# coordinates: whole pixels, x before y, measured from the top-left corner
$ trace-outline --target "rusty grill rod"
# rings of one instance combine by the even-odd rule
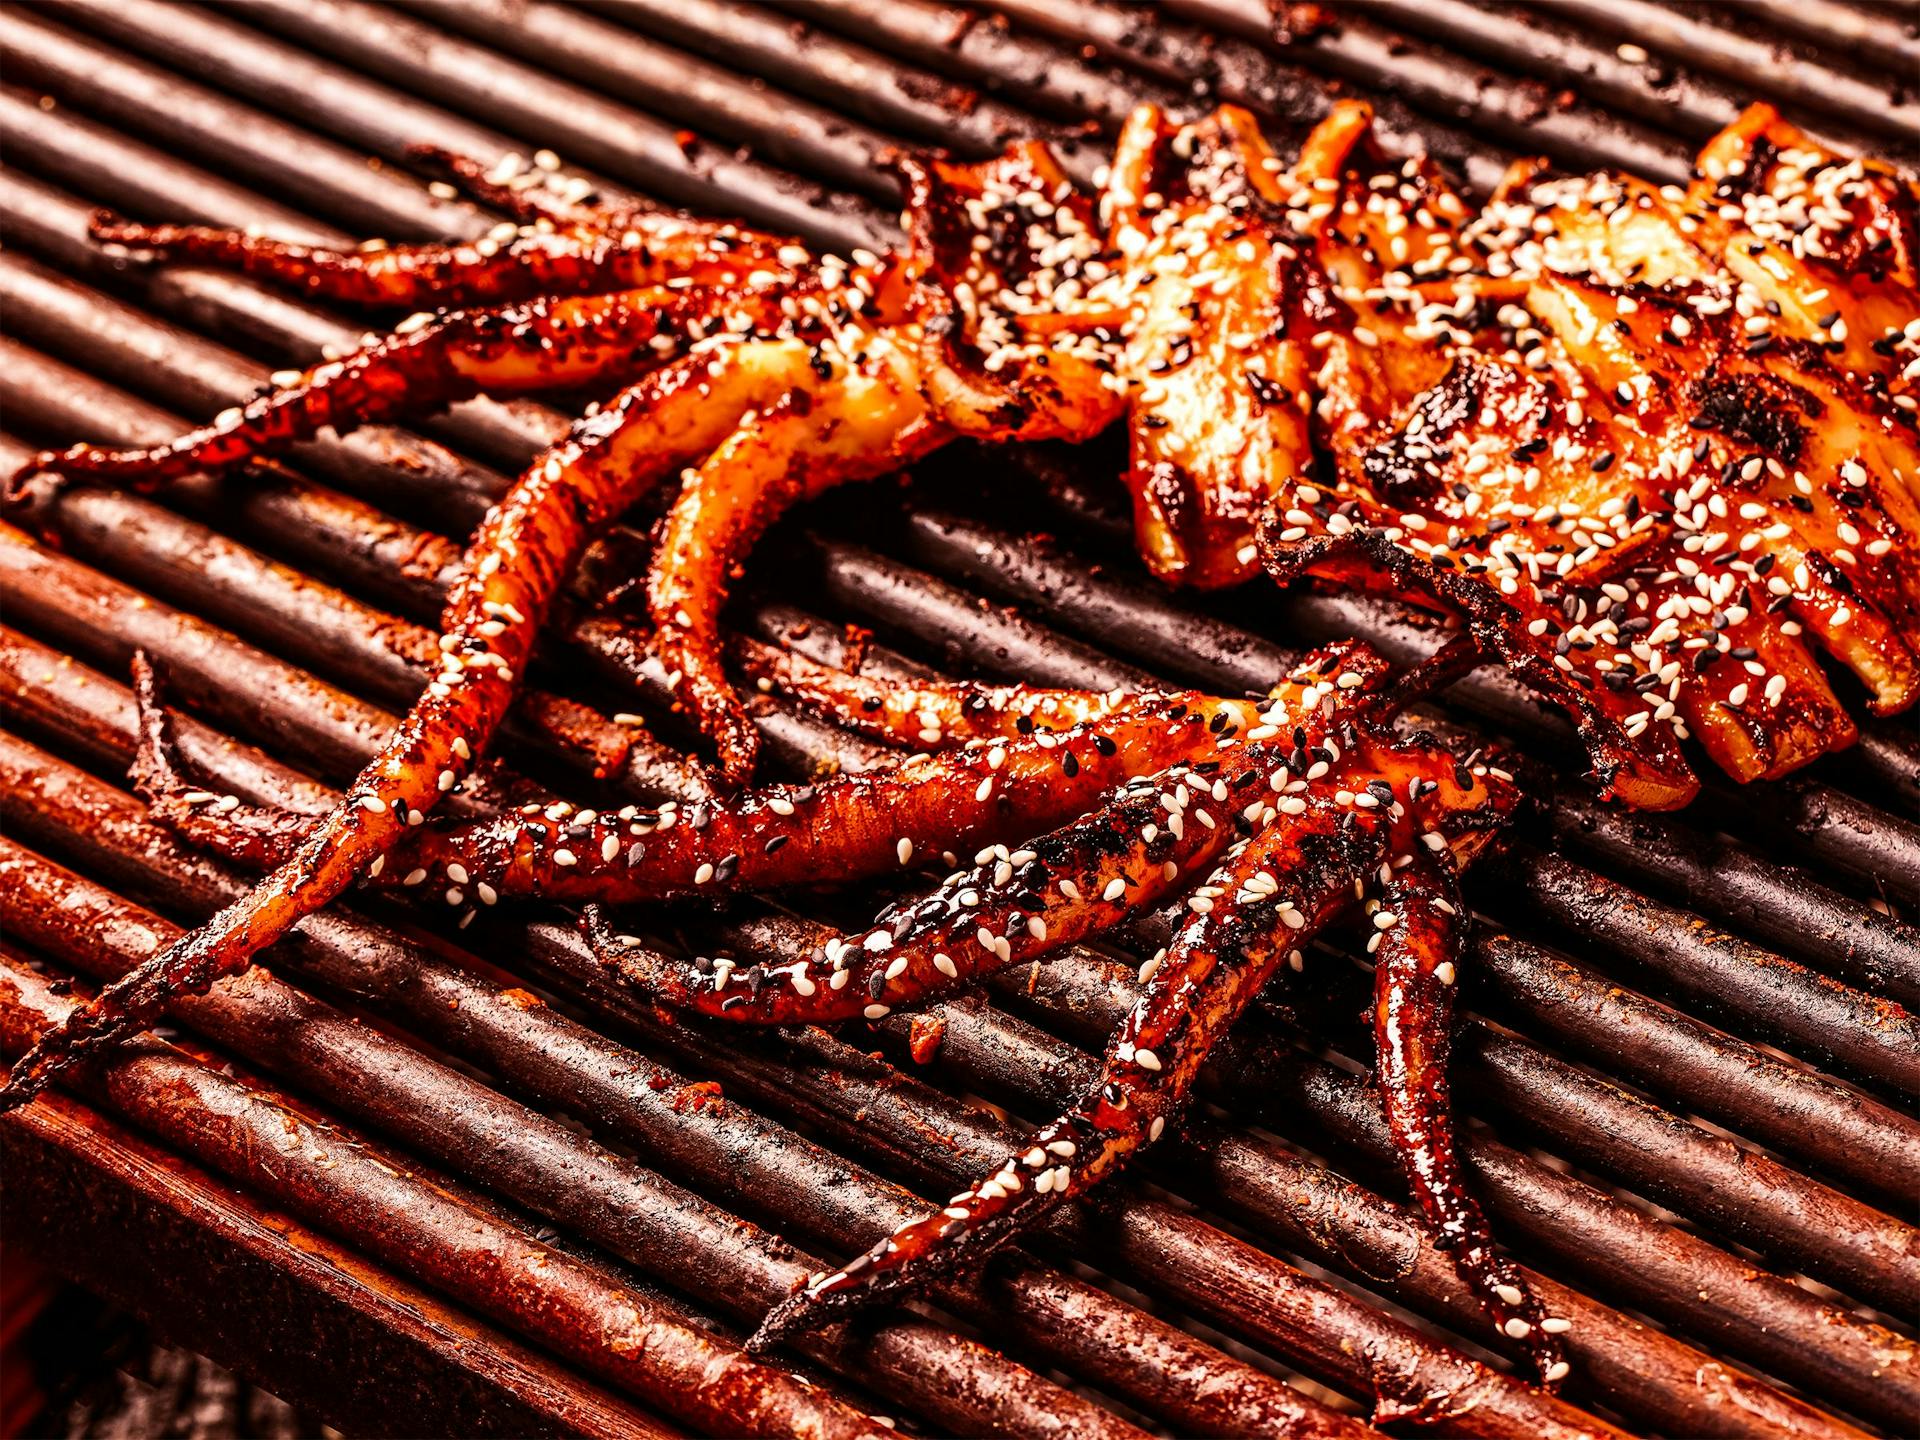
[[[1205,44],[1189,30],[1172,37],[1182,44],[1165,60],[1162,40],[1136,48],[1109,46],[1097,25],[1068,39],[1053,28],[1050,12],[1034,12],[1049,20],[1048,31],[1010,29],[985,9],[946,7],[924,0],[794,0],[790,7],[814,24],[886,49],[907,60],[966,83],[1015,92],[1031,103],[1066,102],[1072,112],[1113,132],[1134,106],[1149,99],[1178,114],[1196,114],[1223,99],[1247,106],[1281,133],[1297,138],[1324,114],[1333,97],[1325,81],[1309,71],[1281,64],[1252,46],[1211,37]],[[1377,105],[1377,131],[1384,146],[1398,155],[1426,150],[1456,165],[1477,192],[1490,189],[1505,166],[1455,127],[1415,113],[1388,96]],[[1062,72],[1079,80],[1091,55],[1109,63],[1095,83],[1060,83]]]
[[[677,1419],[709,1431],[783,1437],[803,1428],[823,1436],[870,1437],[879,1433],[859,1409],[700,1330],[684,1313],[535,1239],[407,1158],[374,1148],[287,1097],[256,1088],[156,1040],[142,1038],[94,1069],[81,1088],[193,1157],[388,1261],[422,1274],[436,1287],[513,1325]],[[11,965],[0,972],[0,1044],[15,1055],[74,1006],[44,977]],[[6,894],[10,921],[32,931],[24,915],[37,879],[45,876],[58,890],[55,911],[90,888],[7,841],[0,841],[0,869],[10,881]],[[124,915],[133,946],[150,951],[156,932]],[[274,983],[257,973],[247,988],[257,997]]]
[[[522,1437],[556,1432],[612,1440],[663,1429],[664,1424],[550,1356],[541,1354],[184,1159],[81,1100],[53,1093],[7,1122],[8,1241],[107,1295],[126,1296],[140,1313],[166,1315],[173,1334],[216,1336],[218,1349],[240,1356],[236,1370],[271,1382],[275,1392],[296,1405],[371,1434],[393,1425],[396,1409],[410,1398],[432,1396],[434,1411],[451,1432],[472,1436]],[[113,1214],[118,1245],[106,1246],[73,1215]],[[263,1366],[252,1355],[308,1355],[308,1364]],[[169,1266],[128,1266],[127,1253],[168,1256]],[[484,1377],[471,1363],[482,1352],[491,1363]]]
[[[1541,88],[1541,103],[1552,103],[1545,90],[1559,85],[1578,92],[1583,101],[1631,116],[1697,145],[1734,120],[1756,95],[1683,68],[1686,56],[1653,58],[1626,45],[1609,43],[1558,21],[1551,14],[1537,15],[1512,7],[1493,8],[1461,0],[1346,0],[1345,8],[1385,27],[1407,30],[1506,71],[1527,76]],[[1855,125],[1822,117],[1812,131],[1846,149],[1869,148],[1886,140]],[[1742,0],[1750,10],[1755,0]]]
[[[1040,135],[1059,151],[1072,174],[1088,178],[1105,157],[1103,138],[1089,136],[1087,123],[1066,124],[1015,107],[971,88],[909,75],[878,51],[805,23],[793,13],[730,0],[588,0],[592,10],[620,24],[771,82],[791,94],[805,94],[911,143],[940,146],[972,158],[987,158],[1014,140]],[[513,13],[502,6],[501,22],[509,22]]]
[[[1875,3],[1849,4],[1841,0],[1741,0],[1737,6],[1723,7],[1729,15],[1760,19],[1778,35],[1803,41],[1831,62],[1872,64],[1909,85],[1920,66],[1920,24],[1899,6]]]

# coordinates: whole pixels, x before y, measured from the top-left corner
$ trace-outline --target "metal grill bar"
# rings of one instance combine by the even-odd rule
[[[1343,81],[1380,94],[1389,131],[1460,163],[1483,189],[1505,162],[1486,139],[1655,172],[1731,104],[1732,90],[1686,71],[1664,86],[1581,12],[1410,40],[1390,0],[1320,36],[1276,36],[1261,5],[1178,0],[1178,19],[1092,4],[957,11],[915,1],[814,0],[766,12],[728,1],[595,0],[595,17],[554,4],[408,5],[416,19],[356,4],[252,0],[211,13],[143,1],[55,0],[0,12],[8,79],[61,97],[0,90],[7,159],[82,197],[0,171],[0,234],[36,258],[0,257],[16,342],[0,348],[0,396],[45,438],[131,434],[234,403],[262,372],[197,331],[286,363],[355,337],[359,328],[234,278],[184,270],[117,274],[81,238],[88,201],[151,217],[268,224],[302,236],[479,234],[492,220],[358,159],[368,149],[401,166],[419,139],[480,151],[547,144],[649,194],[847,245],[884,239],[887,182],[868,167],[885,143],[934,136],[981,152],[1010,130],[1108,130],[1141,97],[1192,111],[1225,93],[1299,128]],[[1586,1165],[1895,1310],[1912,1289],[1910,1231],[1874,1207],[1911,1193],[1920,1129],[1905,1109],[1751,1044],[1769,1041],[1898,1096],[1916,1094],[1913,931],[1846,893],[1878,885],[1911,900],[1920,832],[1827,782],[1799,782],[1746,846],[1560,797],[1551,824],[1593,869],[1515,848],[1501,898],[1548,939],[1593,926],[1601,970],[1495,935],[1480,942],[1477,1002],[1521,1033],[1477,1030],[1462,1045],[1478,1118],[1546,1145],[1548,1165],[1475,1128],[1468,1144],[1503,1232],[1549,1270],[1670,1326],[1670,1336],[1545,1277],[1575,1339],[1584,1398],[1664,1434],[1844,1435],[1848,1424],[1710,1358],[1731,1356],[1896,1431],[1920,1413],[1912,1340],[1556,1169]],[[739,1047],[609,998],[570,931],[536,923],[483,938],[511,972],[529,963],[593,1022],[517,998],[512,976],[411,931],[405,941],[342,912],[316,921],[288,957],[304,983],[356,995],[391,1029],[345,1029],[319,1001],[279,987],[323,1039],[297,1052],[283,1031],[224,1038],[312,1094],[559,1224],[586,1287],[633,1283],[612,1255],[746,1319],[794,1264],[769,1237],[715,1273],[642,1241],[671,1223],[731,1234],[745,1214],[835,1253],[915,1212],[917,1199],[998,1158],[1011,1132],[926,1082],[984,1092],[1036,1114],[1057,1102],[1132,992],[1129,971],[1083,953],[995,990],[1003,1009],[947,1005],[940,1067],[912,1078],[825,1036]],[[1397,1185],[1376,1102],[1356,1075],[1291,1048],[1296,1026],[1363,1057],[1337,999],[1254,1020],[1219,1066],[1213,1095],[1237,1120],[1199,1122],[1152,1178],[1201,1207],[1189,1214],[1134,1185],[1111,1216],[1070,1218],[1046,1244],[1157,1296],[1164,1320],[1021,1255],[938,1299],[947,1316],[1090,1388],[1076,1395],[935,1321],[891,1321],[872,1352],[814,1351],[935,1429],[1118,1435],[1136,1418],[1217,1433],[1359,1434],[1356,1424],[1222,1348],[1221,1330],[1352,1395],[1374,1383],[1352,1347],[1383,1343],[1445,1385],[1492,1385],[1477,1433],[1531,1435],[1594,1422],[1532,1399],[1462,1350],[1374,1307],[1373,1291],[1468,1336],[1479,1322],[1445,1264],[1392,1204],[1239,1125],[1310,1126],[1333,1150]],[[134,642],[165,654],[199,715],[181,726],[188,754],[241,794],[319,807],[327,792],[223,729],[340,775],[376,740],[412,684],[404,617],[428,618],[456,553],[436,528],[464,526],[560,422],[552,410],[469,406],[429,427],[452,448],[390,429],[301,451],[296,468],[167,499],[211,528],[150,503],[76,494],[56,518],[77,559],[0,534],[0,593],[27,636],[0,631],[0,719],[104,770],[124,764],[131,714],[125,689],[59,652],[118,667]],[[1125,684],[1169,671],[1264,689],[1283,654],[1263,638],[967,519],[926,513],[899,528],[831,526],[803,543],[828,581],[815,598],[964,667]],[[1,736],[13,833],[93,878],[18,857],[42,905],[90,903],[138,921],[104,886],[191,912],[179,889],[205,862],[177,857],[122,794]],[[578,703],[579,669],[551,668],[552,705],[525,707],[511,753],[532,774],[617,770],[636,791],[698,785],[672,751]],[[1428,643],[1416,620],[1340,598],[1259,607],[1260,630],[1307,639],[1362,629],[1403,655]],[[646,710],[664,693],[629,626],[587,614],[555,637],[595,677],[637,683]],[[756,717],[793,764],[863,753],[819,723],[767,704]],[[1877,798],[1915,793],[1912,743],[1875,734],[1855,775]],[[1483,683],[1453,697],[1467,713],[1551,747],[1530,705]],[[1702,1113],[1784,1158],[1734,1144],[1558,1058],[1564,1054]],[[1216,1227],[1215,1213],[1364,1287],[1345,1295]],[[1825,105],[1834,134],[1870,129],[1905,144],[1900,105],[1863,119],[1861,91]],[[541,1118],[569,1110],[638,1152],[658,1176]],[[1529,71],[1597,99],[1530,116]],[[326,1175],[300,1176],[287,1191],[336,1228],[354,1211],[324,1199]],[[485,1310],[499,1301],[411,1253],[404,1265]],[[27,986],[0,1015],[17,1032],[58,999]],[[462,1164],[472,1150],[524,1115],[497,1169]],[[509,1245],[535,1244],[518,1219],[462,1189]],[[1617,985],[1623,969],[1730,1032]],[[646,552],[629,532],[593,564],[613,574]],[[309,697],[292,716],[260,709],[263,684]],[[43,927],[29,941],[84,963],[81,940]],[[381,1112],[377,1096],[439,1098],[418,1117]],[[1810,888],[1778,858],[1785,845],[1820,867]],[[1639,885],[1734,926],[1721,937]],[[1874,54],[1898,53],[1899,33],[1863,21]],[[794,611],[741,606],[762,630],[793,623]],[[1810,11],[1780,29],[1852,35]],[[477,1065],[485,1082],[438,1064],[422,1043]],[[114,285],[185,331],[94,292]],[[906,1023],[888,1020],[874,1038],[901,1057]],[[325,578],[277,570],[237,539]],[[1073,150],[1076,174],[1098,162],[1097,141]],[[1081,503],[1078,534],[1111,534]]]
[[[1920,144],[1920,106],[1888,89],[1882,78],[1863,76],[1850,66],[1830,66],[1803,58],[1769,38],[1754,36],[1738,23],[1729,24],[1711,11],[1655,5],[1646,0],[1531,0],[1539,9],[1625,43],[1635,44],[1670,61],[1746,84],[1764,75],[1770,97],[1785,105],[1813,113],[1840,116],[1909,150]]]

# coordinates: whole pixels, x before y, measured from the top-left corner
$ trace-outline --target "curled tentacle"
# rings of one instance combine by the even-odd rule
[[[171,712],[162,705],[158,675],[144,651],[136,651],[132,661],[132,677],[138,724],[135,751],[128,777],[136,794],[148,805],[151,816],[164,827],[194,844],[248,870],[272,869],[292,855],[309,832],[321,822],[320,817],[294,810],[244,804],[237,798],[198,788],[181,775]],[[220,824],[200,824],[199,806],[215,805]]]
[[[666,520],[648,587],[648,608],[656,627],[655,651],[666,668],[680,677],[679,692],[716,744],[725,772],[736,784],[748,778],[757,749],[758,735],[724,672],[719,616],[732,569],[771,523],[795,503],[847,481],[877,478],[944,442],[946,435],[928,417],[910,360],[886,332],[864,328],[856,335],[813,346],[801,341],[750,341],[737,348],[741,355],[765,353],[790,376],[782,395],[743,418],[740,426],[687,475]]]
[[[1493,1247],[1489,1228],[1461,1168],[1456,1150],[1449,1096],[1448,1063],[1464,920],[1451,858],[1423,856],[1393,875],[1371,915],[1375,961],[1375,1032],[1382,1103],[1411,1191],[1434,1233],[1503,1336],[1526,1343],[1542,1381],[1552,1385],[1567,1376],[1568,1367],[1558,1335],[1565,1325],[1546,1315],[1517,1268]]]
[[[1014,850],[1001,843],[979,851],[973,867],[955,874],[931,894],[896,905],[869,929],[830,938],[801,961],[769,967],[723,959],[676,962],[643,950],[633,938],[609,935],[595,915],[587,928],[601,957],[615,973],[631,973],[628,958],[640,958],[647,968],[636,977],[651,996],[672,1007],[753,1024],[824,1024],[860,1018],[877,1019],[1109,929],[1131,911],[1171,893],[1226,846],[1232,818],[1208,813],[1205,801],[1214,784],[1181,765],[1151,780],[1132,781],[1089,814]],[[1189,778],[1199,782],[1201,802],[1193,803]]]

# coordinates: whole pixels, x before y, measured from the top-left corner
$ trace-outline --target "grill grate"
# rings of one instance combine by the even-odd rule
[[[448,935],[373,909],[316,916],[262,973],[181,1009],[183,1051],[150,1044],[89,1086],[7,1120],[15,1233],[274,1388],[356,1428],[471,1433],[850,1433],[861,1409],[918,1431],[1014,1435],[1369,1434],[1354,1400],[1383,1385],[1411,1407],[1386,1425],[1513,1437],[1629,1432],[1760,1437],[1908,1433],[1920,1418],[1920,1359],[1909,1329],[1920,1249],[1902,1214],[1920,1182],[1920,937],[1898,914],[1920,900],[1920,750],[1907,730],[1873,727],[1852,757],[1733,805],[1739,841],[1684,819],[1613,814],[1563,786],[1542,829],[1477,878],[1476,1023],[1459,1044],[1472,1158],[1495,1222],[1574,1326],[1567,1402],[1510,1380],[1450,1267],[1406,1216],[1355,1024],[1357,966],[1332,951],[1311,968],[1326,990],[1274,1001],[1216,1065],[1208,1108],[1141,1177],[913,1313],[818,1336],[797,1372],[743,1370],[733,1340],[817,1258],[852,1252],[1000,1157],[1021,1116],[1053,1112],[1132,995],[1130,967],[1081,951],[945,1009],[938,1064],[913,1066],[904,1017],[846,1037],[719,1038],[607,998],[571,929],[538,918]],[[978,155],[1015,131],[1048,134],[1084,177],[1132,103],[1250,103],[1285,146],[1340,92],[1376,96],[1389,143],[1430,148],[1484,190],[1515,151],[1672,178],[1748,87],[1796,101],[1836,140],[1914,158],[1913,27],[1834,0],[1722,10],[1613,6],[1364,0],[1270,16],[1260,0],[1173,0],[1152,10],[1081,0],[1001,0],[996,13],[912,1],[412,0],[242,0],[211,10],[140,0],[47,0],[0,8],[1,274],[9,338],[0,344],[0,466],[49,441],[154,439],[246,397],[272,370],[357,341],[361,325],[226,275],[119,267],[84,241],[89,210],[270,228],[314,241],[481,234],[493,217],[432,194],[405,169],[412,142],[483,154],[548,145],[613,189],[744,218],[838,247],[885,242],[891,191],[872,161],[888,146],[936,141]],[[48,543],[0,528],[0,918],[7,926],[0,1037],[10,1048],[68,1003],[60,976],[109,977],[231,893],[235,878],[169,842],[119,785],[133,735],[124,667],[136,645],[159,657],[189,709],[187,756],[240,795],[319,809],[422,683],[421,647],[468,524],[564,419],[539,405],[475,403],[420,428],[330,439],[230,484],[190,483],[155,500],[72,491],[51,515]],[[1154,674],[1264,690],[1293,646],[1355,633],[1402,657],[1427,644],[1422,626],[1384,603],[1329,597],[1170,599],[1139,579],[1084,455],[998,455],[987,508],[949,482],[897,522],[822,504],[773,541],[798,559],[791,591],[742,598],[743,623],[830,652],[843,619],[876,628],[912,662],[1102,686]],[[701,783],[671,746],[609,718],[615,706],[664,709],[636,633],[608,614],[556,626],[543,676],[510,732],[511,761],[561,788],[693,795]],[[1438,723],[1507,729],[1549,760],[1563,740],[1512,688],[1482,675],[1451,692]],[[860,763],[858,742],[768,701],[758,717],[786,764]],[[1034,491],[1067,545],[1010,533]],[[587,573],[617,574],[646,544],[620,532]],[[790,924],[768,916],[740,943],[792,944]]]

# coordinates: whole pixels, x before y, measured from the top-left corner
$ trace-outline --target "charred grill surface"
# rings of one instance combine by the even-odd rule
[[[769,1302],[996,1164],[1018,1126],[954,1098],[982,1094],[1034,1119],[1074,1097],[1139,981],[1109,954],[1078,951],[929,1017],[742,1043],[609,1003],[575,934],[538,922],[429,933],[404,912],[340,910],[308,923],[260,973],[177,1012],[182,1031],[100,1071],[83,1095],[5,1121],[13,1214],[76,1270],[186,1324],[218,1355],[352,1424],[337,1374],[289,1365],[268,1338],[275,1311],[324,1320],[384,1387],[425,1356],[447,1382],[403,1391],[409,1430],[868,1434],[880,1412],[927,1432],[1127,1436],[1143,1426],[1198,1433],[1360,1435],[1376,1391],[1383,1427],[1521,1436],[1642,1431],[1750,1436],[1906,1433],[1920,1414],[1920,1359],[1900,1319],[1915,1247],[1898,1208],[1920,1182],[1914,1020],[1915,747],[1866,723],[1860,749],[1756,800],[1723,835],[1718,796],[1684,817],[1617,816],[1569,793],[1533,834],[1466,890],[1487,916],[1464,1004],[1509,1028],[1468,1030],[1458,1055],[1467,1164],[1551,1314],[1570,1317],[1568,1399],[1547,1400],[1488,1361],[1479,1308],[1404,1205],[1376,1092],[1344,1062],[1370,1060],[1339,951],[1310,953],[1297,1011],[1256,1014],[1205,1084],[1218,1109],[1114,1196],[911,1311],[817,1335],[787,1361],[749,1360],[737,1346]],[[3,220],[5,469],[43,444],[156,440],[359,338],[361,322],[232,275],[127,267],[85,242],[88,213],[265,228],[318,244],[482,236],[500,217],[431,192],[410,167],[417,142],[485,155],[550,146],[618,195],[744,218],[839,249],[886,239],[892,180],[868,163],[882,146],[937,141],[978,157],[1020,132],[1051,137],[1084,181],[1132,104],[1250,104],[1285,152],[1340,94],[1381,95],[1382,142],[1451,160],[1479,192],[1520,152],[1683,181],[1689,152],[1749,96],[1787,100],[1819,139],[1912,160],[1920,135],[1897,83],[1914,41],[1887,13],[1835,4],[1765,7],[1762,21],[1651,6],[1629,34],[1601,6],[1344,5],[1272,15],[1256,0],[1182,0],[1154,14],[1088,3],[961,10],[920,3],[476,5],[246,2],[213,10],[66,0],[0,11]],[[0,1038],[12,1054],[68,1005],[234,894],[235,878],[176,846],[122,787],[135,733],[126,662],[137,646],[165,664],[186,712],[176,738],[194,766],[247,800],[323,810],[422,682],[418,644],[477,514],[561,421],[552,410],[476,403],[412,433],[381,428],[296,451],[283,471],[141,499],[74,490],[49,518],[60,549],[0,534],[4,962]],[[1171,600],[1101,548],[1111,532],[1065,482],[1046,508],[936,511],[969,495],[949,485],[899,527],[823,511],[780,539],[802,566],[734,613],[772,638],[830,651],[850,620],[944,670],[1101,687],[1172,683],[1264,692],[1307,645],[1353,633],[1399,655],[1432,642],[1380,602],[1262,595],[1252,608]],[[582,611],[553,630],[511,726],[504,784],[619,785],[635,798],[699,797],[654,674],[637,702],[602,683],[635,667],[632,629]],[[1435,719],[1514,735],[1550,764],[1566,741],[1512,691],[1476,678]],[[859,761],[859,744],[765,698],[751,705],[769,753],[799,767]],[[187,1303],[208,1272],[167,1252],[102,1266],[99,1251],[190,1244],[222,1264],[261,1332]],[[1750,71],[1756,27],[1793,56],[1779,83]],[[138,1220],[111,1237],[74,1218],[107,1207]],[[1036,491],[1041,457],[1013,457],[1012,493]]]

